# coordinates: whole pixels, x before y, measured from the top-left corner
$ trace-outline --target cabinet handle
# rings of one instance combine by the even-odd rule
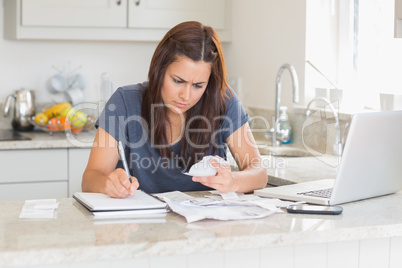
[[[135,0],[135,2],[134,2],[136,6],[139,6],[140,4],[140,0]]]
[[[117,5],[121,5],[122,0],[121,2],[121,0],[117,0],[116,3]]]

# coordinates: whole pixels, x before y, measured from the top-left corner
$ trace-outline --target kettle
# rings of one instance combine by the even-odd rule
[[[6,102],[4,106],[4,117],[6,117],[9,113],[10,108],[12,104],[12,101],[14,101],[14,109],[12,122],[12,126],[14,130],[21,131],[30,131],[35,127],[29,122],[30,117],[35,116],[34,97],[34,91],[25,89],[15,90],[17,91],[7,97]]]

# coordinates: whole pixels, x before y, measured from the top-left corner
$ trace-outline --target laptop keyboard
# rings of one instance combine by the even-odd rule
[[[310,191],[297,193],[297,194],[310,196],[317,197],[326,198],[330,198],[332,193],[332,189],[334,188],[330,188],[326,189],[316,190]]]

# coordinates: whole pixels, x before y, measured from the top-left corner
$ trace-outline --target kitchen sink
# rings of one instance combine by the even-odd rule
[[[292,157],[310,157],[313,155],[303,148],[292,146],[286,145],[282,145],[278,147],[274,147],[266,143],[257,143],[258,148],[261,155],[271,155],[275,156]]]

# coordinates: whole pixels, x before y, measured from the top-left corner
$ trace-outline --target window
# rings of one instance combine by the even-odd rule
[[[361,96],[365,96],[362,100],[362,104],[369,108],[379,109],[379,93],[385,93],[402,94],[401,68],[397,65],[401,65],[402,55],[401,40],[394,38],[394,0],[354,0],[355,22],[358,26],[354,27],[355,43],[354,59],[356,87]]]
[[[401,76],[402,70],[399,66],[402,62],[402,39],[394,38],[394,0],[307,0],[306,49],[306,59],[314,63],[326,76],[343,90],[343,99],[340,105],[341,110],[355,112],[365,109],[371,109],[380,110],[380,93],[402,94],[402,81]],[[334,87],[314,69],[306,65],[306,85],[307,99],[312,99],[315,94],[314,88],[324,87],[329,88]]]

